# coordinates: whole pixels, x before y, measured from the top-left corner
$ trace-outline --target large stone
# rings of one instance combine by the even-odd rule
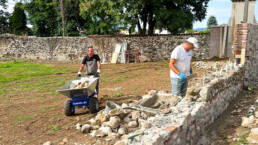
[[[138,122],[136,121],[132,121],[128,123],[128,127],[133,128],[137,127],[138,126]]]
[[[251,131],[247,139],[248,143],[253,144],[258,144],[258,128],[255,128],[251,129]]]
[[[120,124],[121,121],[119,117],[115,116],[114,116],[110,118],[109,122],[109,126],[112,128],[117,128]]]
[[[88,124],[84,124],[81,128],[81,132],[84,133],[89,133],[91,128],[92,127]]]
[[[150,95],[148,94],[143,96],[141,102],[140,100],[140,105],[146,107],[150,107],[154,105],[155,105],[156,101],[157,103],[158,98],[157,94]]]

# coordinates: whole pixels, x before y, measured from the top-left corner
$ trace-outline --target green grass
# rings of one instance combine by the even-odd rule
[[[54,125],[50,126],[50,129],[53,131],[57,131],[61,129],[61,127],[57,125]]]
[[[26,120],[31,119],[37,116],[35,115],[29,115],[27,116],[20,116],[17,118],[18,119],[16,120],[21,122]]]
[[[52,105],[48,106],[46,106],[43,108],[47,110],[50,109],[57,107],[56,106],[56,105]]]
[[[111,97],[119,97],[123,96],[123,93],[121,92],[116,94],[115,94]]]
[[[27,79],[33,77],[49,75],[58,73],[69,72],[69,70],[63,70],[57,69],[49,65],[43,64],[34,64],[28,63],[25,61],[15,61],[11,62],[0,62],[0,82],[4,82],[19,81]]]
[[[249,133],[242,135],[240,138],[234,145],[247,145],[248,143],[247,138],[249,134]]]

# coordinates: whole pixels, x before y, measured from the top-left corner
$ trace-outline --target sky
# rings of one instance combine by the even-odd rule
[[[231,0],[210,0],[210,2],[208,4],[207,14],[205,18],[205,19],[200,22],[195,22],[193,25],[193,27],[194,29],[199,28],[206,28],[207,26],[207,20],[211,15],[215,16],[219,25],[222,24],[228,24],[228,22],[230,18],[231,14],[232,4]],[[15,5],[15,1],[18,1],[16,0],[8,0],[8,10],[11,14],[12,13],[14,5]],[[256,0],[255,11],[255,15],[257,21],[258,19],[258,0]]]
[[[232,3],[231,0],[211,0],[208,4],[207,14],[205,19],[203,21],[199,22],[195,22],[193,25],[194,29],[197,28],[203,28],[207,27],[207,20],[211,15],[215,16],[219,25],[222,24],[228,24],[228,22],[231,16]],[[255,11],[256,22],[258,19],[258,0],[256,0]]]

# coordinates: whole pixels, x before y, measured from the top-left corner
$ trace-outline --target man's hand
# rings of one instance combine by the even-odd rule
[[[186,80],[187,78],[188,77],[184,74],[180,72],[178,75],[179,76],[181,80]]]
[[[100,74],[101,72],[101,70],[99,69],[97,69],[97,73]]]
[[[81,77],[81,72],[78,72],[77,75],[79,77]]]

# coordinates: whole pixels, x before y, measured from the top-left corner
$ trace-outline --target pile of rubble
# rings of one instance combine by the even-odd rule
[[[147,95],[142,96],[142,99],[138,101],[135,100],[128,104],[124,103],[121,106],[113,102],[108,101],[105,109],[100,111],[96,116],[96,117],[91,119],[84,124],[75,124],[75,128],[83,133],[88,134],[94,137],[107,137],[110,139],[114,139],[122,136],[139,129],[145,129],[150,128],[152,124],[149,120],[153,119],[155,114],[166,114],[171,112],[170,107],[176,104],[181,99],[177,96],[173,96],[167,92],[161,91],[157,92],[156,90],[150,90]]]
[[[71,84],[69,88],[71,89],[75,89],[84,88],[88,86],[89,86],[90,82],[87,80],[83,81],[81,81],[77,83]]]

